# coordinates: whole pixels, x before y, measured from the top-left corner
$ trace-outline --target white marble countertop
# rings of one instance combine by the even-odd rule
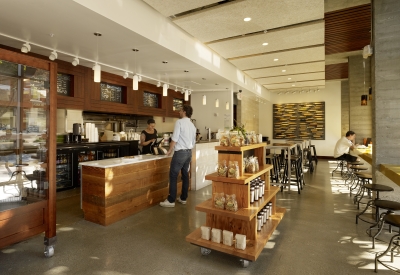
[[[89,166],[103,168],[109,168],[114,167],[131,164],[140,163],[155,160],[167,158],[171,158],[173,156],[159,155],[137,155],[139,156],[135,156],[133,159],[121,158],[116,158],[100,160],[84,162],[78,164],[81,166]]]

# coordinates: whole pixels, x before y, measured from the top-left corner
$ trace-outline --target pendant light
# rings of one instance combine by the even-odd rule
[[[206,105],[206,95],[203,95],[203,100],[202,101],[203,105]]]
[[[366,94],[362,95],[361,96],[361,106],[366,106],[367,104],[368,99],[368,95]],[[363,64],[364,76],[364,93],[365,91],[365,60],[363,60]]]
[[[163,96],[167,96],[168,94],[168,84],[164,83],[163,86]]]
[[[219,99],[216,99],[215,103],[215,107],[217,107],[218,109],[219,105]]]
[[[184,101],[188,101],[189,97],[188,92],[188,90],[185,90],[184,93]]]
[[[138,75],[134,74],[136,75],[133,75],[133,90],[138,90],[138,84],[139,80]]]
[[[98,83],[101,82],[101,66],[97,63],[96,63],[93,68],[94,72],[94,82]],[[101,35],[102,37],[102,34],[98,32],[95,32],[94,35],[96,36],[97,52],[97,62],[99,58],[98,54],[98,40]]]
[[[101,67],[100,65],[96,63],[93,68],[94,72],[94,82],[98,83],[101,82]]]
[[[229,102],[226,102],[226,110],[229,110]]]

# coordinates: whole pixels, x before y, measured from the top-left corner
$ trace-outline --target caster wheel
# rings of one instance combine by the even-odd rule
[[[249,261],[248,260],[240,259],[241,266],[244,268],[247,268],[249,265]]]
[[[49,258],[53,256],[54,254],[54,247],[52,246],[46,246],[44,252],[45,257]]]
[[[202,255],[206,256],[210,254],[211,253],[211,249],[209,249],[201,247],[200,250]]]

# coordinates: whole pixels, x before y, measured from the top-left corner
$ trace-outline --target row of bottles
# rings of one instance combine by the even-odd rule
[[[70,162],[69,159],[68,155],[66,154],[58,154],[56,158],[56,162],[57,166],[59,164],[68,164]]]
[[[96,156],[95,158],[96,152],[94,151],[81,151],[80,153],[79,151],[78,158],[78,162],[80,162],[96,160]]]

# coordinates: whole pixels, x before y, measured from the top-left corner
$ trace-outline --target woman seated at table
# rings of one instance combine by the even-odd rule
[[[349,151],[354,149],[354,147],[353,143],[355,140],[356,134],[352,131],[348,131],[345,137],[343,137],[337,141],[334,151],[334,158],[340,160],[344,160],[348,162],[354,162],[358,160],[359,159],[355,156],[349,154]]]

